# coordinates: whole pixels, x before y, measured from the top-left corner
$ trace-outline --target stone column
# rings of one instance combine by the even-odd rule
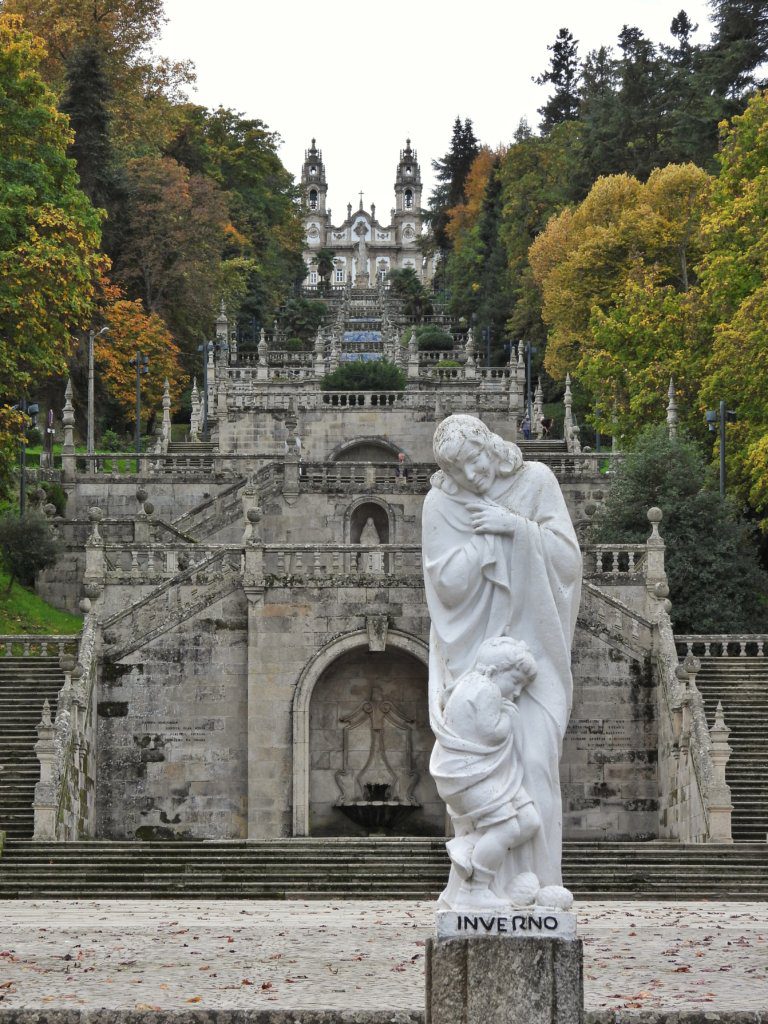
[[[408,343],[408,352],[407,375],[408,379],[418,379],[419,375],[419,358],[418,345],[414,331],[412,330]]]
[[[666,418],[668,434],[671,439],[677,438],[678,426],[679,419],[676,398],[676,391],[673,378],[670,378],[668,393],[668,397],[667,414]]]
[[[170,411],[171,403],[169,387],[169,381],[165,377],[162,404],[161,446],[162,453],[166,455],[171,438],[171,424]]]
[[[580,1024],[583,1020],[583,973],[581,940],[574,938],[570,940],[511,936],[507,933],[490,936],[428,940],[426,958],[426,1024]],[[532,915],[522,913],[505,919],[489,914],[483,914],[481,928],[489,921],[494,928],[502,919],[511,928],[511,921],[527,923]],[[480,918],[471,914],[464,919],[477,923]]]
[[[322,378],[325,374],[325,340],[322,328],[318,328],[314,344],[314,348],[313,371],[316,378]]]
[[[542,439],[543,435],[543,428],[541,422],[543,415],[543,392],[540,377],[535,390],[532,413],[533,417],[533,421],[531,428],[536,438]]]
[[[648,599],[647,606],[654,619],[658,609],[658,602],[666,599],[669,592],[667,576],[665,570],[665,544],[659,533],[659,524],[663,517],[662,509],[654,507],[647,511],[647,517],[651,525],[652,532],[646,542],[645,576]]]
[[[732,810],[731,791],[726,782],[725,772],[732,750],[728,742],[730,730],[725,724],[722,703],[718,701],[714,723],[709,732],[711,744],[710,753],[713,766],[713,776],[708,799],[709,825],[709,842],[733,843],[731,823]]]
[[[75,479],[76,473],[76,463],[74,439],[74,426],[75,422],[74,409],[72,402],[72,385],[70,377],[67,382],[65,393],[65,402],[62,417],[64,432],[62,448],[62,476],[65,481],[71,481]]]
[[[193,385],[191,393],[191,408],[190,431],[190,441],[194,442],[198,441],[201,428],[202,415],[201,410],[201,401],[195,377],[193,381]]]
[[[85,545],[85,571],[83,581],[86,586],[101,593],[104,586],[106,574],[106,559],[103,538],[99,530],[99,524],[104,516],[101,508],[93,505],[88,511],[88,517],[91,524],[91,531]]]
[[[35,750],[40,769],[40,778],[35,787],[34,805],[34,840],[51,841],[56,840],[56,819],[57,807],[55,798],[56,790],[54,777],[56,756],[55,728],[52,720],[49,702],[46,698],[43,705],[42,718],[36,728],[38,737]]]
[[[267,381],[269,376],[268,369],[268,348],[264,327],[260,332],[260,338],[257,349],[258,353],[257,381],[263,382]]]

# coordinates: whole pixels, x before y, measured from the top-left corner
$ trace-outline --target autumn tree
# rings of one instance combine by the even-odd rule
[[[505,248],[509,272],[510,304],[507,327],[512,337],[534,344],[538,349],[534,359],[537,374],[546,339],[546,329],[541,318],[541,294],[532,276],[528,259],[528,251],[533,241],[544,229],[550,217],[561,210],[570,201],[575,169],[578,165],[580,138],[579,127],[570,121],[554,127],[546,139],[533,136],[520,138],[509,149],[501,162],[499,173],[502,186],[503,214],[500,233]]]
[[[478,307],[483,255],[479,223],[490,177],[494,170],[496,157],[490,148],[485,146],[480,149],[469,170],[462,200],[447,211],[446,233],[451,245],[450,251],[445,255],[445,272],[450,285],[450,311],[455,316],[469,320]]]
[[[450,247],[450,239],[447,233],[448,211],[460,204],[465,198],[465,183],[473,162],[479,151],[479,144],[474,132],[472,121],[467,118],[464,122],[457,116],[454,123],[450,147],[444,157],[431,162],[438,182],[428,201],[431,229],[439,249],[447,251]]]
[[[239,304],[241,323],[269,323],[307,271],[302,258],[303,232],[297,192],[291,176],[280,161],[277,150],[280,140],[260,119],[249,119],[223,106],[213,111],[190,105],[184,109],[183,125],[166,152],[193,174],[204,175],[218,184],[227,197],[231,227],[224,256],[249,261],[246,286]]]
[[[0,80],[2,140],[0,147],[0,364],[3,368],[0,415],[0,477],[7,479],[14,446],[20,436],[20,422],[8,408],[50,375],[63,375],[73,346],[73,331],[86,326],[90,320],[100,237],[99,217],[85,194],[79,189],[74,164],[66,155],[72,140],[66,117],[57,111],[54,96],[45,85],[38,70],[45,53],[40,41],[24,30],[20,18],[0,14]]]
[[[128,300],[118,287],[105,283],[100,313],[110,330],[96,339],[95,356],[99,369],[100,382],[127,421],[135,421],[135,369],[130,366],[130,361],[138,351],[149,357],[149,373],[141,378],[142,406],[149,420],[160,407],[163,395],[164,380],[168,378],[173,405],[178,406],[178,399],[187,377],[181,365],[181,352],[162,319],[155,313],[146,313],[140,300]]]
[[[128,201],[125,236],[115,271],[117,280],[131,297],[141,298],[147,312],[161,315],[176,338],[191,350],[209,327],[219,305],[222,289],[222,260],[228,216],[226,198],[211,179],[188,171],[171,158],[144,157],[129,161],[125,170]]]
[[[713,185],[711,206],[702,226],[707,249],[700,271],[707,321],[713,336],[711,356],[706,369],[702,398],[712,408],[722,399],[738,412],[737,422],[728,426],[729,475],[737,493],[763,516],[763,526],[768,528],[768,354],[765,327],[768,320],[768,256],[765,245],[765,226],[768,215],[768,95],[764,92],[753,97],[744,113],[723,129],[719,174]]]
[[[562,379],[568,371],[578,377],[609,422],[615,418],[619,431],[633,433],[651,416],[660,416],[669,377],[674,376],[682,394],[692,398],[699,390],[708,337],[701,324],[699,292],[693,287],[703,252],[701,221],[708,202],[710,179],[705,172],[691,164],[670,166],[653,172],[645,185],[627,174],[599,179],[579,207],[565,210],[552,220],[531,247],[529,257],[534,276],[543,293],[543,316],[550,329],[545,364],[550,375]],[[690,401],[685,404],[688,416],[697,417],[697,410]]]
[[[111,105],[114,115],[115,140],[127,155],[136,155],[137,149],[157,148],[169,139],[175,129],[175,106],[183,96],[183,89],[194,80],[190,63],[175,63],[155,56],[151,50],[165,22],[162,0],[3,0],[5,11],[23,16],[27,28],[45,41],[47,52],[41,68],[43,76],[57,94],[63,94],[67,67],[77,52],[85,47],[96,46],[102,54],[104,70],[111,88]]]

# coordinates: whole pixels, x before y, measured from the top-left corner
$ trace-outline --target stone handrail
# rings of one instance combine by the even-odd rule
[[[598,575],[616,580],[634,580],[644,575],[644,562],[647,550],[645,544],[631,544],[627,543],[611,544],[585,544],[582,549],[584,560],[584,571],[587,576]]]
[[[77,477],[119,480],[127,482],[145,482],[147,478],[192,479],[200,478],[231,479],[242,478],[258,456],[246,453],[231,453],[207,452],[203,454],[172,453],[161,455],[118,453],[111,455],[77,456],[75,470]],[[279,456],[259,454],[258,459],[271,459]]]
[[[320,391],[320,401],[318,407],[322,406],[335,408],[344,407],[367,407],[386,408],[406,404],[406,395],[404,391],[365,391],[346,390],[342,391]]]
[[[57,656],[61,658],[66,654],[73,654],[77,649],[78,635],[54,635],[14,634],[12,635],[0,635],[0,657],[46,657]]]
[[[658,725],[660,796],[660,837],[676,839],[686,843],[732,842],[730,790],[725,783],[725,765],[730,750],[720,708],[719,719],[711,733],[707,725],[702,695],[694,683],[699,663],[690,656],[679,666],[676,645],[668,612],[662,605],[659,615],[654,655],[659,697],[659,721]]]
[[[234,482],[215,495],[179,516],[172,521],[171,526],[182,533],[186,533],[203,525],[213,516],[220,517],[226,514],[233,505],[240,507],[239,493],[246,482],[242,479]]]
[[[108,544],[103,545],[105,557],[105,582],[112,584],[153,584],[172,579],[181,573],[198,569],[216,560],[226,552],[242,552],[242,546],[233,544],[177,543],[164,542],[159,544],[132,545]]]
[[[401,579],[413,579],[422,586],[421,545],[404,545],[384,544],[375,546],[346,544],[268,544],[263,546],[263,576],[269,586],[289,586],[317,580],[381,577],[397,577]]]
[[[40,780],[35,787],[34,810],[34,839],[70,841],[93,836],[95,829],[95,713],[97,670],[97,623],[95,614],[88,604],[78,650],[78,661],[66,656],[60,660],[66,680],[58,695],[55,720],[51,720],[50,708],[45,701],[42,719],[37,728],[38,740],[35,749],[40,765]]]
[[[423,366],[443,361],[453,361],[460,362],[459,357],[463,355],[463,349],[452,349],[448,350],[419,350],[419,363]]]
[[[169,578],[145,580],[154,587],[132,603],[121,608],[102,622],[105,646],[113,660],[117,660],[206,607],[213,601],[238,587],[242,578],[243,548],[236,545],[218,545],[206,548],[208,557]]]
[[[768,657],[768,634],[700,634],[688,635],[676,634],[675,637],[678,653],[684,656],[690,654],[702,657],[732,656],[747,657],[751,656]]]
[[[397,462],[340,462],[335,463],[319,462],[301,463],[300,486],[302,490],[317,492],[360,486],[365,487],[384,487],[388,490],[392,490],[394,486],[407,486],[420,492],[429,486],[429,481],[436,468],[433,464],[425,463],[413,464],[405,463],[402,468]]]

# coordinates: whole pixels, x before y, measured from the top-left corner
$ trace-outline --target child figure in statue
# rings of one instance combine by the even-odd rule
[[[524,774],[518,696],[536,678],[536,665],[527,645],[508,636],[488,639],[480,646],[474,667],[462,675],[446,696],[442,720],[447,735],[438,739],[430,767],[441,796],[446,800],[456,835],[447,845],[454,871],[463,880],[455,902],[472,908],[497,907],[504,897],[493,891],[493,882],[509,850],[527,842],[542,825],[532,798],[522,784]],[[463,786],[456,787],[455,758],[463,755],[466,767]]]

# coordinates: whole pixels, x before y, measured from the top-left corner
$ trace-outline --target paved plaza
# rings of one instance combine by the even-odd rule
[[[432,931],[434,904],[422,902],[302,902],[296,901],[232,902],[0,901],[0,1011],[21,1007],[137,1010],[244,1009],[422,1012],[425,941]],[[580,932],[585,944],[585,998],[587,1010],[764,1011],[768,1008],[768,906],[763,903],[668,903],[584,902],[577,905]]]

